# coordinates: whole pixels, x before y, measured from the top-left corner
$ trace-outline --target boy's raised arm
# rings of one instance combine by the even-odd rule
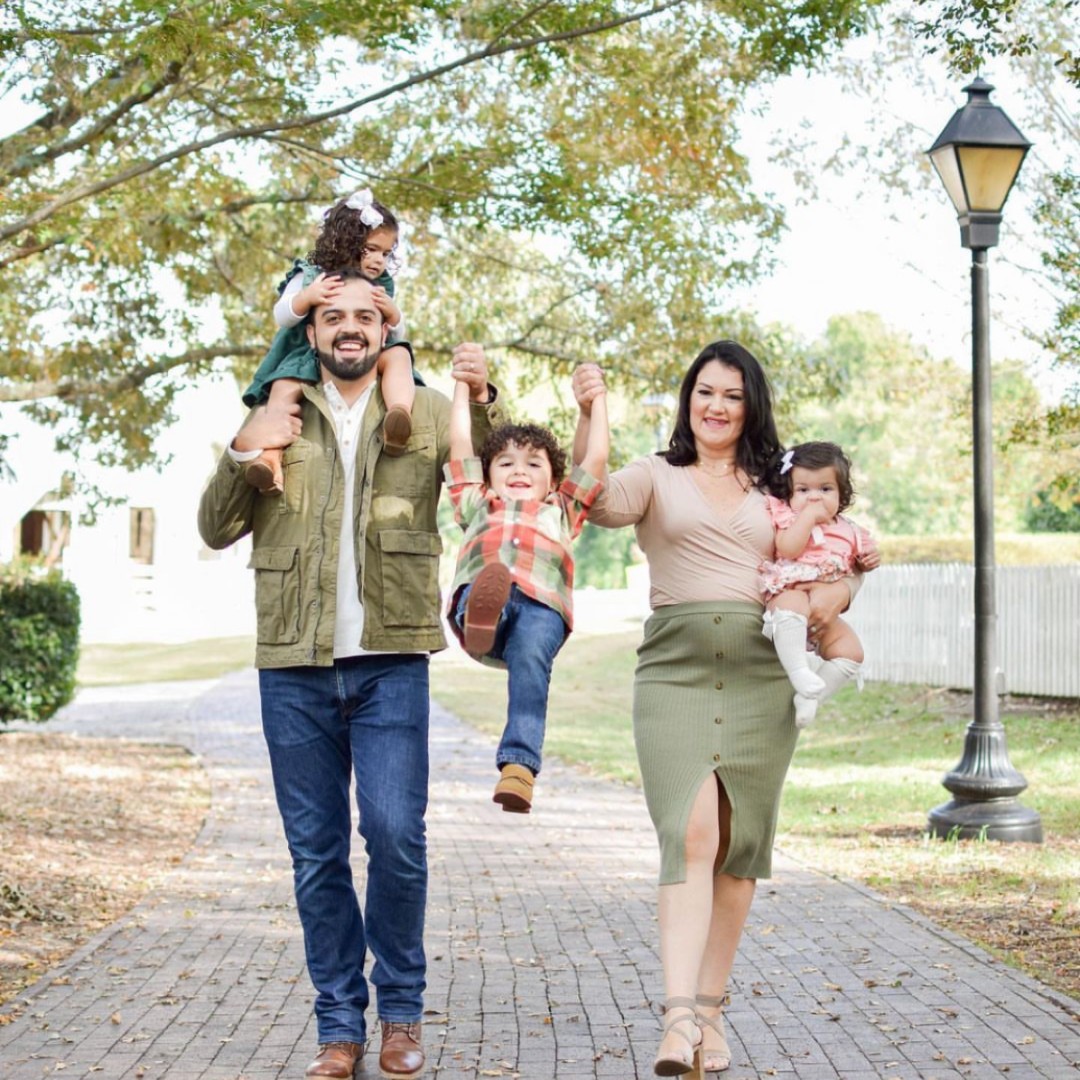
[[[602,369],[597,364],[582,364],[573,372],[572,386],[579,409],[579,414],[572,452],[573,464],[583,466],[592,476],[602,477],[606,467],[609,449],[609,432],[605,402],[602,396],[606,394]],[[600,455],[596,469],[589,467],[585,462],[590,453],[590,444],[593,433],[592,414],[593,403],[599,399],[601,403],[600,429],[596,431],[597,444],[595,449]]]
[[[584,454],[579,464],[590,475],[599,479],[604,477],[608,461],[610,436],[606,402],[606,389],[600,389],[591,400],[589,414],[586,420],[587,425]]]
[[[468,384],[458,381],[454,386],[449,425],[450,454],[451,460],[461,461],[474,455],[471,427],[470,393]]]
[[[450,418],[450,454],[452,459],[459,460],[476,456],[472,441],[472,426],[469,404],[489,405],[494,399],[487,380],[487,363],[483,347],[477,343],[463,342],[453,349],[452,376],[455,381]]]

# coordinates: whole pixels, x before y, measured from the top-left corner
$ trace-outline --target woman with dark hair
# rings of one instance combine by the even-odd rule
[[[780,451],[767,379],[754,355],[733,341],[719,341],[706,347],[690,366],[681,387],[675,428],[666,451],[637,460],[611,475],[589,516],[593,523],[610,528],[633,524],[649,565],[651,615],[646,624],[635,675],[633,714],[635,740],[647,804],[658,835],[661,859],[658,898],[661,954],[666,996],[664,1030],[654,1069],[661,1077],[727,1069],[731,1060],[721,1015],[736,950],[758,879],[769,877],[780,795],[796,742],[792,686],[763,632],[758,567],[774,555],[774,530],[760,485]],[[818,632],[828,628],[850,601],[851,589],[842,581],[814,587],[810,598],[811,622]],[[575,372],[574,387],[580,406],[603,377],[596,366]]]

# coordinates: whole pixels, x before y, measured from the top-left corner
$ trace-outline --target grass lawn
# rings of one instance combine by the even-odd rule
[[[250,637],[212,639],[182,644],[160,644],[82,645],[77,670],[77,682],[80,687],[120,685],[135,683],[216,678],[235,670],[252,666],[255,652],[255,639]]]
[[[1010,758],[1030,784],[1020,801],[1041,813],[1047,841],[1042,845],[929,840],[926,835],[927,812],[950,798],[940,779],[959,762],[970,712],[970,695],[910,686],[869,683],[861,694],[850,686],[822,708],[814,725],[802,734],[784,794],[777,845],[788,855],[832,875],[863,881],[890,897],[900,899],[1046,981],[1080,997],[1080,795],[1076,767],[1080,738],[1080,702],[1007,699],[1003,711]],[[630,720],[632,681],[638,632],[604,635],[574,634],[556,661],[544,751],[603,776],[638,783]],[[432,694],[445,707],[493,736],[501,732],[505,714],[505,672],[479,666],[455,648],[438,658],[432,672]]]

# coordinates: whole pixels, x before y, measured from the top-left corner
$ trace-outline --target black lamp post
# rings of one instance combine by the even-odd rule
[[[988,101],[992,86],[979,77],[965,88],[969,102],[954,115],[928,153],[958,213],[962,245],[972,250],[973,422],[975,588],[975,639],[974,714],[967,728],[961,762],[942,780],[953,799],[929,812],[931,835],[1042,843],[1042,826],[1039,814],[1020,805],[1016,798],[1027,786],[1026,780],[1010,763],[999,706],[1003,680],[996,661],[996,612],[993,501],[993,457],[987,249],[998,244],[1001,211],[1031,144],[999,107]]]

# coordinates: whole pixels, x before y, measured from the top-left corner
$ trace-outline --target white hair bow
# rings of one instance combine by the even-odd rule
[[[362,223],[370,228],[376,227],[382,224],[384,220],[383,216],[373,205],[374,200],[370,187],[355,192],[347,199],[345,204],[348,208],[359,211]]]
[[[783,475],[792,468],[792,463],[794,452],[793,450],[787,450],[781,460],[780,474]]]

